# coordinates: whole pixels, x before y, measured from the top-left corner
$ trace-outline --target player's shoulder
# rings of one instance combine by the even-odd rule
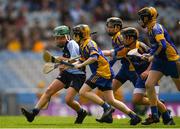
[[[162,34],[164,32],[164,28],[161,24],[157,23],[153,26],[152,31],[154,34]]]

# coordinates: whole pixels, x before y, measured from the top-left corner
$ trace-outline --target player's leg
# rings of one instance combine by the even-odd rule
[[[180,90],[180,76],[177,80],[177,78],[172,78],[173,82],[175,83],[176,87],[178,90],[179,92]]]
[[[75,100],[74,99],[74,98],[78,92],[72,87],[70,87],[67,89],[67,93],[65,98],[66,104],[76,111],[77,113],[77,117],[75,121],[75,124],[81,124],[86,116],[87,116],[87,114],[86,110],[83,109],[79,103]]]
[[[155,86],[161,78],[163,75],[161,72],[153,70],[152,69],[149,73],[148,77],[145,84],[146,89],[147,93],[147,95],[149,99],[151,110],[152,115],[154,122],[154,123],[159,122],[158,110],[157,105],[157,98],[155,90]]]
[[[145,96],[146,89],[145,88],[145,81],[147,80],[143,80],[141,77],[142,76],[138,76],[137,80],[136,81],[134,87],[136,88],[134,88],[132,101],[134,104],[143,105],[150,105],[149,99]]]
[[[92,91],[92,89],[88,84],[84,83],[84,84],[80,90],[79,93],[80,95],[90,100],[98,105],[102,106],[102,107],[104,110],[105,111],[111,106],[105,102],[97,95]]]
[[[119,101],[114,98],[113,91],[111,90],[107,90],[105,91],[104,92],[104,96],[106,101],[113,106],[119,110],[126,114],[131,118],[130,123],[131,125],[135,125],[141,122],[141,118],[135,114],[132,110],[127,107],[123,102]]]
[[[52,95],[53,95],[60,90],[64,88],[64,83],[56,79],[50,84],[50,85],[40,99],[36,105],[35,108],[41,110],[44,106],[45,104],[49,102]]]
[[[115,79],[113,79],[112,83],[113,87],[113,91],[114,93],[118,91],[117,90],[122,86],[122,84],[119,80]]]
[[[135,88],[133,96],[133,102],[134,104],[143,105],[147,105],[149,106],[150,104],[149,99],[146,97],[145,92],[145,88]],[[170,115],[170,112],[166,107],[159,99],[157,99],[157,103],[158,111],[162,116],[164,124],[167,123],[167,120],[169,124],[174,125],[174,122]],[[144,122],[141,123],[144,125],[149,125],[153,123],[154,123],[154,119],[153,121],[151,114]],[[159,86],[155,86],[156,93],[157,97],[158,98],[159,90]]]
[[[138,93],[134,93],[133,96],[132,100],[133,104],[142,105],[150,105],[149,100],[147,97],[144,97],[144,94]]]
[[[112,86],[113,84],[113,89],[114,97],[118,100],[122,101],[123,99],[123,94],[122,87],[121,89],[122,84],[119,80],[115,79],[113,79]]]
[[[127,74],[128,74],[126,68],[125,67],[121,67],[121,68],[116,75],[112,81],[112,85],[114,96],[116,99],[122,101],[123,97],[123,93],[121,87],[128,79]]]
[[[91,81],[95,79],[92,79],[95,77],[97,82],[98,82],[99,79],[94,76],[93,75],[85,82],[87,83],[84,83],[79,92],[80,95],[90,100],[96,104],[101,106],[103,108],[104,112],[105,115],[105,113],[109,115],[107,116],[111,116],[112,112],[113,111],[115,110],[112,108],[111,107],[108,103],[104,102],[101,98],[92,91],[92,89],[96,88],[96,86],[95,82],[93,82]],[[112,123],[112,118],[109,119],[109,117],[107,117],[102,121],[98,121],[98,120],[96,121],[101,122]]]
[[[169,67],[171,65],[171,67],[170,71],[167,72],[171,72],[170,76],[171,76],[174,83],[175,83],[176,87],[178,90],[179,92],[180,90],[180,62],[178,61],[176,62],[171,62],[171,64],[169,62]]]
[[[77,92],[73,87],[69,87],[67,90],[66,97],[65,98],[66,104],[76,111],[79,111],[81,108],[80,104],[75,100],[74,99],[75,95],[76,97]]]
[[[114,94],[127,80],[127,77],[126,76],[127,72],[125,71],[127,71],[125,67],[122,66],[121,68],[116,75],[112,81],[112,86]]]
[[[38,115],[39,111],[50,101],[51,96],[57,92],[58,91],[64,88],[64,83],[63,83],[57,79],[55,79],[49,86],[46,91],[45,91],[36,105],[35,108],[30,111],[25,110],[27,109],[21,108],[22,113],[23,113],[29,122],[32,122],[33,121],[35,116]]]

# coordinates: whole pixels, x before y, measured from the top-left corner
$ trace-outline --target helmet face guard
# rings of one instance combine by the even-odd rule
[[[78,44],[80,41],[80,40],[82,37],[83,36],[80,30],[80,27],[74,27],[73,30],[73,38]]]
[[[139,15],[138,21],[139,25],[143,27],[144,29],[146,27],[148,23],[151,19],[151,15],[148,9],[144,9],[144,10],[141,11],[141,9],[138,13],[138,17]]]
[[[90,37],[90,29],[88,25],[84,24],[82,24],[75,26],[73,29],[73,39],[77,42],[79,43],[82,39],[86,39]]]
[[[119,26],[120,31],[122,28],[122,20],[120,18],[116,17],[111,17],[107,19],[106,24],[106,30],[108,34],[108,35],[112,36],[116,34],[116,32],[112,32],[108,30],[110,29],[114,29]]]
[[[138,10],[138,17],[139,15],[138,22],[140,25],[141,26],[144,28],[148,26],[147,25],[157,18],[158,14],[155,8],[153,7],[144,7],[146,8],[142,8],[139,12]]]

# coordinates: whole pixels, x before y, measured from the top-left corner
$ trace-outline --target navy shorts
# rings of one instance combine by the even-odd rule
[[[122,84],[126,82],[128,80],[130,80],[133,84],[135,87],[136,81],[138,77],[137,73],[134,71],[130,71],[124,66],[123,65],[115,77],[115,79],[120,81]]]
[[[87,86],[88,85],[93,89],[97,87],[99,90],[103,91],[112,90],[112,78],[108,79],[106,79],[100,76],[96,75],[92,74],[94,75],[89,76],[91,77],[86,81]]]
[[[65,87],[64,88],[66,89],[70,87],[72,87],[77,91],[79,91],[82,86],[84,83],[86,78],[85,74],[72,74],[66,71],[62,71],[64,72],[61,72],[57,78],[55,79],[57,79],[63,83],[64,83]]]
[[[145,88],[145,86],[146,78],[144,81],[139,75],[136,82],[136,83],[134,87],[137,88]]]
[[[133,93],[136,94],[136,93],[145,94],[146,92],[145,84],[146,80],[147,79],[144,80],[139,76],[138,75],[138,79],[137,79]],[[157,95],[159,94],[159,86],[157,83],[155,86],[155,90]]]
[[[173,78],[179,78],[179,76],[176,62],[174,61],[167,61],[157,58],[156,57],[152,63],[151,70],[162,72],[163,74],[167,76],[171,76]]]

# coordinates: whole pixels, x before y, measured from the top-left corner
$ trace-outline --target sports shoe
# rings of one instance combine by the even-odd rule
[[[135,118],[131,118],[130,123],[130,125],[136,125],[142,121],[142,120],[139,116],[135,115],[137,116]]]
[[[100,119],[96,119],[97,122],[104,123],[102,122],[108,123],[112,123],[113,121],[112,114],[115,110],[115,109],[111,107],[107,109],[104,113]]]
[[[34,120],[35,116],[32,111],[27,111],[26,109],[22,108],[21,109],[22,114],[26,117],[26,118],[28,122],[32,122]]]
[[[78,117],[77,115],[76,119],[74,123],[77,124],[82,124],[83,121],[88,114],[86,110],[83,109],[82,112],[78,113]]]
[[[175,125],[175,123],[173,119],[173,118],[168,119],[170,120],[163,120],[164,125]]]
[[[112,114],[102,119],[96,119],[97,122],[104,123],[113,123],[113,121]]]
[[[160,122],[159,118],[155,116],[149,115],[149,117],[145,119],[146,120],[141,123],[143,125],[150,125],[151,124]]]

